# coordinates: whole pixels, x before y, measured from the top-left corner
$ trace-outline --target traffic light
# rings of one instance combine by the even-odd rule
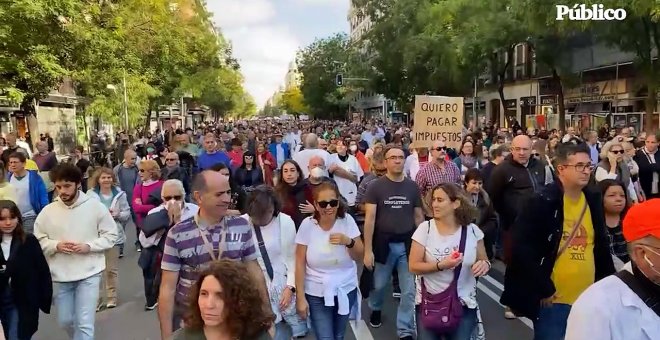
[[[341,74],[337,74],[336,77],[336,85],[339,86],[343,86],[343,75]]]

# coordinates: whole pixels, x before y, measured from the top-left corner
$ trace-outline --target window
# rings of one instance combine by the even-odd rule
[[[515,53],[516,57],[515,61],[516,61],[515,65],[521,65],[525,63],[525,44],[520,44],[516,46]]]

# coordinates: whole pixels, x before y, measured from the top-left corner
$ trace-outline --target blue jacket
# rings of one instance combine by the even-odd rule
[[[273,156],[278,164],[279,164],[290,158],[291,158],[291,154],[289,144],[287,143],[282,143],[280,144],[283,149],[284,153],[284,159],[282,160],[278,159],[277,156],[277,143],[270,143],[268,147],[269,151]]]
[[[29,186],[29,194],[30,202],[36,214],[39,214],[44,207],[49,204],[48,194],[46,188],[45,184],[40,175],[36,171],[28,170]],[[11,180],[13,174],[8,172],[7,179],[8,181]]]

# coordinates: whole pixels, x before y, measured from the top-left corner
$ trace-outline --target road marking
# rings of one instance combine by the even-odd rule
[[[352,330],[355,336],[356,340],[374,340],[374,339],[365,321],[361,319],[360,320],[350,321],[349,322]]]
[[[498,304],[503,307],[504,307],[499,301],[499,296],[483,284],[479,282],[477,284],[478,289],[479,289]],[[516,319],[518,320],[527,326],[528,328],[533,329],[533,324],[530,320],[526,318],[521,317]]]
[[[497,288],[501,291],[505,290],[504,289],[504,286],[498,281],[492,277],[488,275],[487,275],[480,277],[482,278],[489,282],[489,283]]]

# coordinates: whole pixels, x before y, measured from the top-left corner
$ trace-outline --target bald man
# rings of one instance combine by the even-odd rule
[[[217,259],[229,259],[246,263],[251,274],[259,286],[265,302],[264,308],[271,310],[263,273],[257,261],[258,256],[251,225],[241,216],[228,216],[227,212],[231,201],[231,189],[228,178],[218,172],[206,170],[195,177],[192,187],[193,198],[200,208],[195,218],[183,221],[172,227],[168,233],[165,243],[161,266],[162,272],[162,279],[160,288],[158,312],[162,338],[169,339],[174,331],[181,327],[185,310],[178,307],[186,305],[191,287],[195,282],[199,270]]]
[[[311,161],[313,157],[317,156],[323,159],[324,166],[329,167],[330,165],[328,161],[331,155],[325,150],[319,148],[319,138],[315,133],[310,133],[305,136],[305,149],[297,153],[293,156],[293,160],[297,162],[303,172],[303,177],[306,178],[310,175],[309,171],[310,167],[309,166]]]
[[[511,228],[519,212],[522,207],[522,203],[532,194],[541,190],[546,182],[546,170],[545,165],[538,160],[531,157],[532,145],[532,140],[527,135],[519,135],[514,138],[511,144],[511,153],[505,160],[494,168],[490,177],[487,191],[490,196],[495,208],[499,215],[502,228],[507,231]],[[510,257],[510,254],[506,254],[508,242],[505,236],[505,258]]]

